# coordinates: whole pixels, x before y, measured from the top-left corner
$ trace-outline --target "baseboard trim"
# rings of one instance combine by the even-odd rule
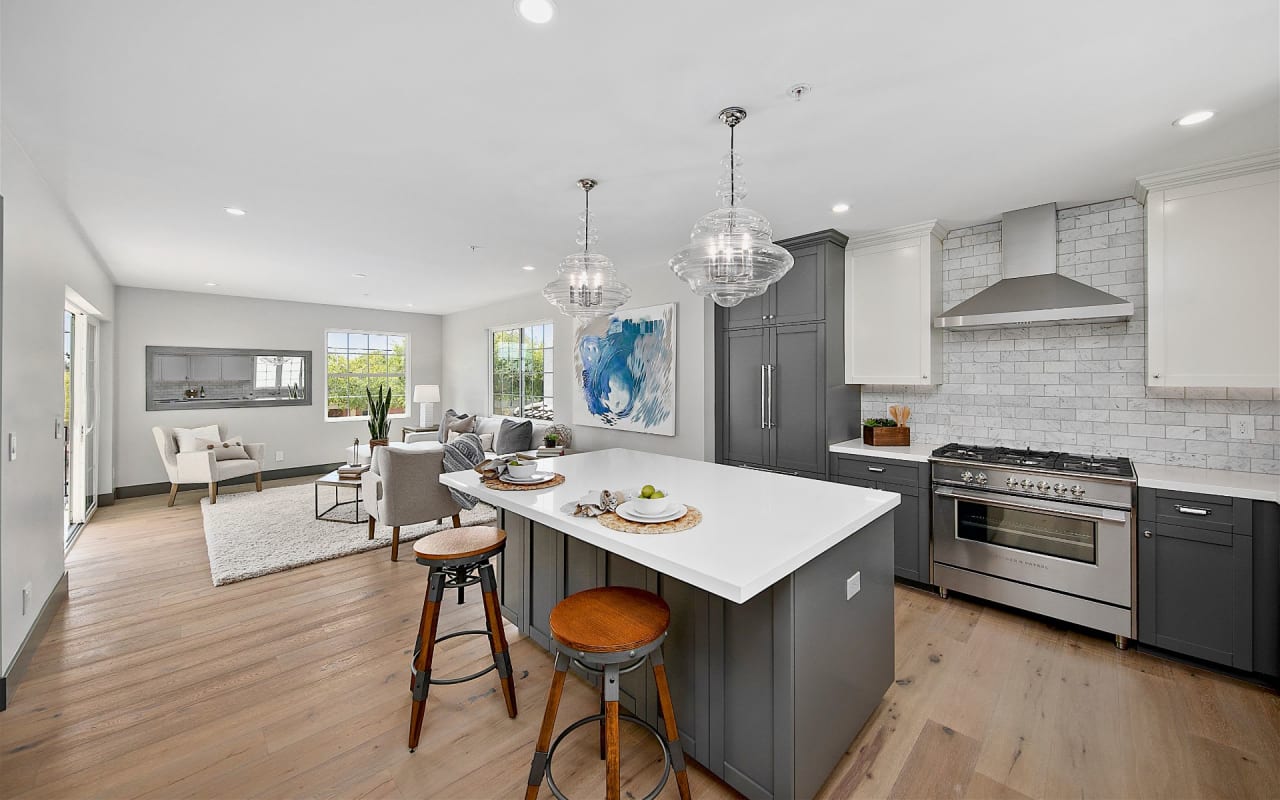
[[[5,710],[15,694],[18,684],[26,670],[40,642],[47,631],[57,611],[67,599],[69,592],[69,579],[68,572],[64,571],[50,596],[46,600],[35,622],[20,647],[8,672],[0,678],[0,711]]]
[[[339,467],[344,462],[336,462],[328,464],[312,465],[262,471],[262,480],[272,480],[315,475],[322,475]],[[169,493],[171,486],[170,482],[161,482],[117,487],[114,494],[115,499],[125,499]],[[255,479],[253,475],[247,475],[219,482],[220,486],[240,485],[253,483]],[[204,488],[206,484],[181,484],[180,489]]]
[[[116,499],[114,493],[108,493],[104,494],[99,494],[97,498],[97,504],[99,507],[113,505]]]

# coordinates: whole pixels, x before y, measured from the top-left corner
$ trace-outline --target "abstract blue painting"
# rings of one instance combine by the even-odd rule
[[[576,389],[573,401],[573,423],[584,425],[670,436],[675,436],[675,303],[642,308],[622,309],[607,317],[580,323],[575,336],[574,357]]]

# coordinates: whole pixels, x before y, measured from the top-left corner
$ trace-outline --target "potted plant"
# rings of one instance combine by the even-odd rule
[[[368,428],[370,435],[370,449],[388,444],[389,428],[389,411],[391,399],[391,389],[382,387],[378,387],[377,394],[372,393],[369,388],[365,388],[368,402]]]
[[[863,440],[867,445],[876,446],[910,446],[910,429],[907,425],[910,415],[910,407],[894,405],[889,408],[891,418],[868,418],[863,421]]]
[[[558,436],[555,432],[545,434],[544,439],[544,445],[549,448],[553,448],[557,446]]]

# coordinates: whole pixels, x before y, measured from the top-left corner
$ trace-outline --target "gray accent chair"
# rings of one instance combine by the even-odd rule
[[[171,485],[167,506],[173,507],[180,484],[207,484],[210,503],[216,505],[218,483],[231,478],[254,475],[257,491],[262,492],[262,471],[265,458],[265,443],[247,443],[243,446],[251,458],[217,461],[213,451],[179,452],[176,438],[172,427],[153,427],[153,434]],[[224,442],[227,438],[226,426],[218,424],[219,439]]]
[[[362,501],[369,518],[368,538],[374,539],[375,528],[378,523],[392,527],[391,561],[398,561],[400,527],[451,517],[455,528],[461,526],[461,509],[447,488],[440,484],[438,479],[443,470],[441,449],[424,449],[390,445],[374,448],[370,469],[362,475]]]

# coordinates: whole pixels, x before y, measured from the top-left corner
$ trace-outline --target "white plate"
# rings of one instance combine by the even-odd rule
[[[500,481],[518,485],[529,485],[547,482],[555,478],[555,473],[541,472],[536,472],[528,478],[518,479],[512,477],[505,473],[500,476]]]
[[[638,514],[633,510],[632,502],[628,501],[618,506],[616,513],[621,517],[629,521],[641,523],[659,523],[673,521],[679,519],[688,513],[688,507],[682,504],[676,504],[667,512],[659,516],[646,516]]]

